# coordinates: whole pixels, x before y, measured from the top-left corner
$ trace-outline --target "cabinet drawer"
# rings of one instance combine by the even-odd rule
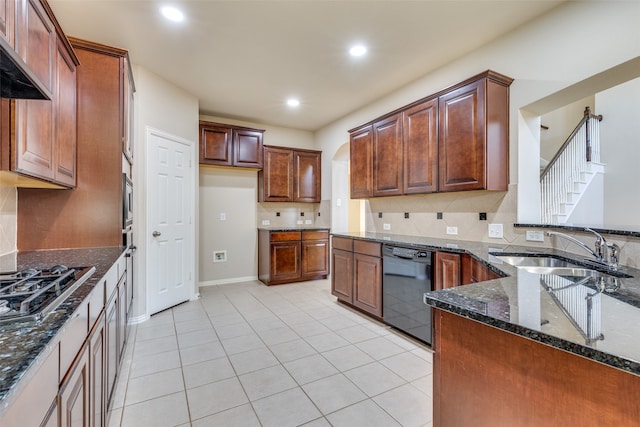
[[[328,235],[329,235],[328,231],[303,231],[302,234],[302,240],[317,240],[328,239]]]
[[[354,240],[353,245],[353,251],[357,253],[369,255],[377,257],[381,257],[381,244],[376,242],[371,242],[359,240]]]
[[[353,251],[353,239],[340,237],[336,237],[334,236],[332,240],[332,244],[334,249],[338,249],[348,251]]]
[[[287,231],[285,232],[272,232],[270,235],[270,242],[285,241],[297,241],[301,240],[301,231]]]

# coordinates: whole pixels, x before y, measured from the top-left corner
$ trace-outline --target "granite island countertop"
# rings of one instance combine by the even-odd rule
[[[56,342],[56,337],[73,314],[124,251],[123,247],[106,247],[102,248],[91,248],[19,252],[17,259],[17,270],[35,267],[43,268],[62,263],[70,267],[93,266],[97,269],[88,280],[77,288],[67,299],[41,321],[25,321],[0,323],[0,414],[6,409],[42,361],[51,351]]]
[[[563,277],[546,274],[533,274],[505,263],[491,254],[546,254],[574,261],[589,268],[589,256],[545,248],[497,244],[485,242],[472,242],[380,233],[335,233],[331,235],[427,249],[470,254],[504,277],[479,283],[425,293],[425,303],[432,306],[577,355],[635,374],[640,376],[640,270],[621,266],[615,274],[631,276],[612,279],[606,275],[608,282],[607,290],[600,292],[593,279],[579,285],[580,277]]]
[[[274,226],[262,226],[258,227],[258,230],[261,230],[275,232],[300,231],[329,231],[330,227],[319,227],[310,225],[306,226],[301,225],[301,226],[292,227]]]

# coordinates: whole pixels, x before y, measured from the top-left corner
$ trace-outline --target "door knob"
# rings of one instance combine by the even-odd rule
[[[153,237],[159,237],[161,234],[162,233],[158,231],[154,231],[152,234]]]

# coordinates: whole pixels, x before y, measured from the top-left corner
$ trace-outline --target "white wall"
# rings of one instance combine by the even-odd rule
[[[197,153],[198,131],[198,98],[142,67],[134,65],[133,70],[136,89],[134,105],[134,133],[134,158],[133,175],[135,196],[134,225],[134,243],[138,249],[135,255],[134,280],[134,320],[141,320],[147,315],[146,300],[146,285],[145,262],[147,251],[146,225],[147,211],[144,201],[144,193],[146,186],[146,128],[150,127],[171,135],[193,142],[193,182],[198,183]],[[193,188],[194,211],[197,215],[197,184]],[[194,282],[197,286],[197,256],[193,260]],[[194,223],[197,224],[197,216]],[[198,291],[194,287],[194,293]]]
[[[540,18],[445,66],[428,74],[415,82],[364,108],[355,112],[316,132],[317,145],[330,156],[349,139],[348,130],[390,111],[456,83],[487,69],[491,69],[515,78],[510,90],[510,180],[512,184],[519,183],[519,167],[523,165],[530,167],[526,172],[538,173],[538,155],[530,156],[540,148],[528,149],[532,139],[520,140],[521,136],[532,133],[529,129],[531,117],[522,117],[520,110],[537,101],[588,77],[640,56],[639,30],[640,2],[611,1],[607,2],[568,2]],[[481,207],[489,207],[489,222],[496,218],[505,223],[506,242],[516,241],[522,233],[511,232],[507,228],[527,212],[515,212],[510,201],[516,196],[508,193],[502,201],[492,201],[493,194],[473,194],[474,203]],[[453,205],[446,205],[449,195],[430,195],[424,204],[442,204],[446,212],[453,213],[456,221],[467,225],[472,224],[475,229],[469,229],[469,235],[458,235],[461,240],[473,235],[486,239],[486,222],[477,221],[478,211],[461,202]],[[537,192],[537,185],[534,181],[526,188],[511,186],[509,193],[517,191],[524,202]],[[396,211],[400,212],[413,206],[411,197],[394,198]],[[423,229],[417,223],[415,228],[423,234],[441,236],[440,229]],[[323,183],[323,196],[331,190],[331,182],[327,178]],[[370,220],[367,228],[373,232],[380,225]],[[577,101],[587,94],[577,94],[567,102]],[[466,196],[460,193],[459,198],[463,202]],[[322,175],[330,178],[330,172]],[[323,167],[330,167],[326,162]]]
[[[199,176],[200,184],[199,188],[200,210],[199,233],[200,238],[199,275],[200,285],[218,284],[257,279],[257,233],[256,229],[257,171],[253,170],[209,167],[200,167]],[[227,262],[213,262],[213,250],[225,250],[227,254]],[[226,220],[219,219],[221,212],[225,214]]]
[[[640,222],[640,193],[637,189],[640,184],[640,170],[638,166],[640,159],[640,135],[637,130],[640,122],[640,110],[637,105],[640,98],[640,79],[635,79],[595,95],[598,106],[598,114],[602,114],[604,118],[600,125],[601,160],[606,166],[604,185],[605,224],[609,226],[637,226]]]

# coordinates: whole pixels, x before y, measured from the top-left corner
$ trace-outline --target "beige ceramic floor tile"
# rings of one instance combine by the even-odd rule
[[[185,390],[182,375],[182,370],[179,368],[130,379],[128,383],[125,405],[126,406]]]
[[[184,392],[172,394],[125,407],[123,413],[121,426],[126,427],[135,427],[148,426],[161,427],[165,426],[169,427],[178,425],[189,422],[189,414]]]
[[[401,425],[382,409],[372,401],[368,399],[335,412],[326,416],[333,427],[400,427]]]
[[[247,397],[238,379],[234,377],[187,390],[187,396],[190,413],[192,419],[198,419],[248,403]]]
[[[319,418],[321,415],[319,411],[300,388],[296,388],[279,393],[256,401],[252,403],[255,411],[263,427],[294,427]]]
[[[240,381],[250,401],[254,401],[298,386],[297,384],[289,374],[279,363],[278,365],[256,371],[239,376]]]
[[[191,423],[192,427],[202,427],[223,426],[252,427],[260,427],[260,423],[251,405],[249,404],[245,404],[210,416],[195,420]]]
[[[325,415],[355,403],[365,400],[367,396],[347,378],[342,374],[338,374],[302,386],[304,391],[321,411]]]

